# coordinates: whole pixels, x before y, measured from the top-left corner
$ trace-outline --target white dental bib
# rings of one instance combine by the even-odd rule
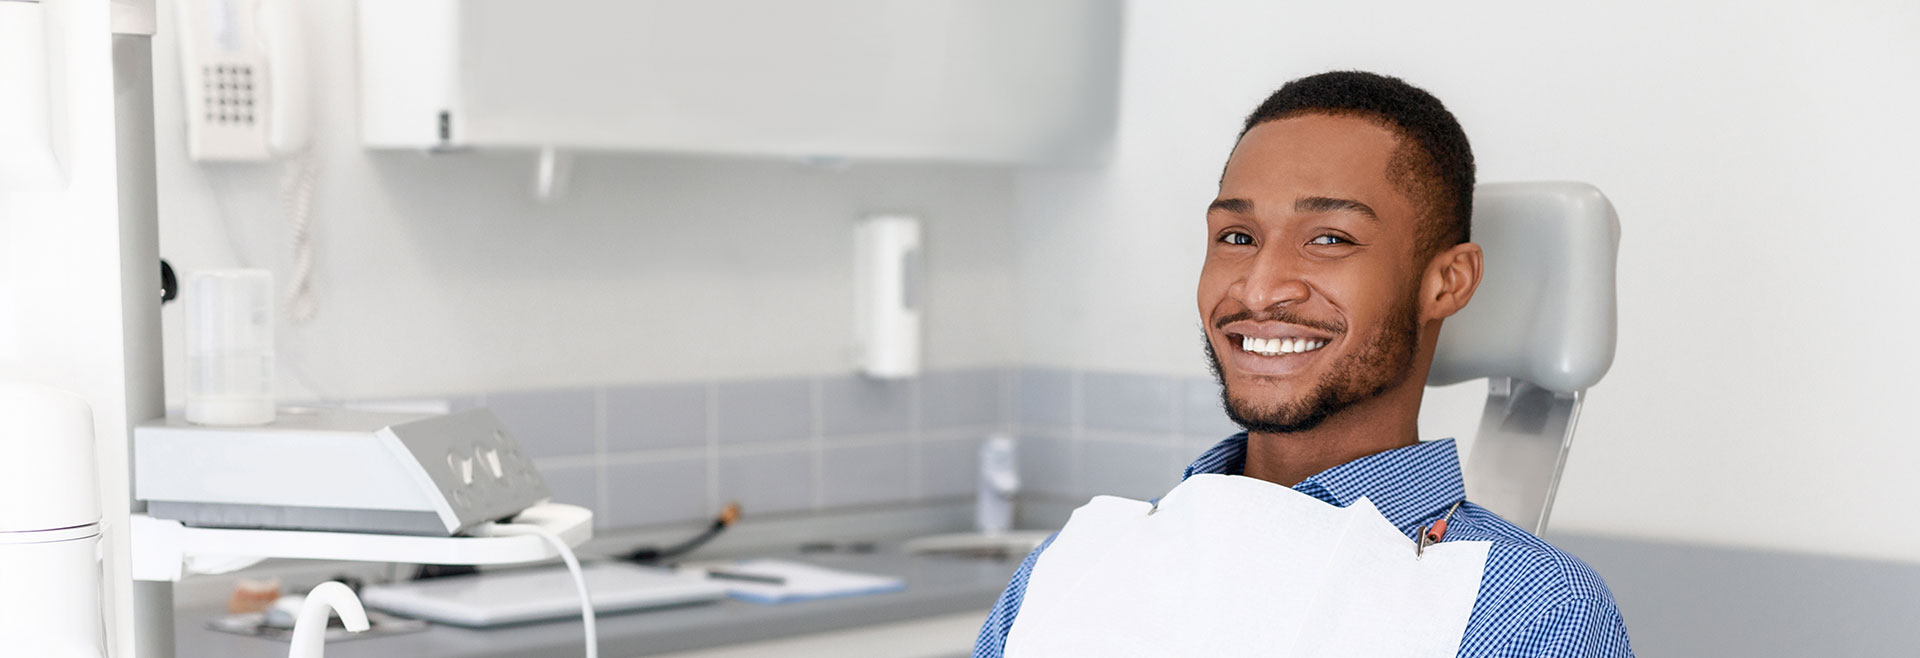
[[[1037,560],[1004,652],[1008,657],[1109,656],[1435,657],[1455,656],[1478,592],[1490,543],[1479,540],[1434,544],[1416,559],[1415,545],[1363,498],[1341,509],[1284,486],[1242,476],[1198,474],[1173,489],[1157,504],[1101,495],[1075,511],[1067,525]]]

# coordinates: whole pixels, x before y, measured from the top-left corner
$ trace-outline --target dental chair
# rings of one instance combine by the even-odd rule
[[[1615,271],[1620,227],[1613,206],[1593,185],[1572,182],[1487,183],[1476,188],[1471,238],[1484,249],[1484,277],[1468,306],[1443,324],[1427,386],[1442,386],[1487,377],[1490,389],[1464,471],[1467,498],[1536,535],[1544,530],[1573,438],[1578,414],[1588,388],[1599,382],[1612,364],[1616,341]]]

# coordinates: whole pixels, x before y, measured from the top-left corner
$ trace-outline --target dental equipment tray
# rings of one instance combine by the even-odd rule
[[[148,516],[179,521],[191,527],[351,532],[449,537],[482,523],[509,517],[550,497],[549,489],[533,465],[496,418],[484,408],[443,415],[386,413],[332,408],[286,408],[268,425],[241,427],[201,426],[170,417],[137,426],[134,439],[135,497],[148,502]]]
[[[404,616],[464,627],[484,627],[578,617],[581,611],[573,581],[564,567],[542,567],[444,577],[396,584],[366,586],[359,597],[369,607]],[[726,596],[726,587],[701,576],[623,563],[585,564],[583,571],[596,614],[685,606],[716,601]]]

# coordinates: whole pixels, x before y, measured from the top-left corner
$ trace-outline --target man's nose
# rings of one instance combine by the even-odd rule
[[[1241,281],[1237,295],[1246,308],[1257,311],[1278,305],[1289,305],[1304,301],[1311,295],[1311,289],[1306,280],[1298,258],[1284,252],[1264,250],[1255,257],[1245,278]]]

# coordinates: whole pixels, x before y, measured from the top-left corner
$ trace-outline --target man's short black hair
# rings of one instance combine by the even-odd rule
[[[1292,80],[1268,97],[1247,119],[1241,137],[1260,123],[1310,114],[1360,117],[1380,124],[1399,134],[1402,143],[1388,164],[1388,178],[1412,198],[1424,215],[1416,239],[1422,261],[1450,246],[1469,241],[1475,174],[1474,160],[1467,137],[1456,119],[1435,96],[1398,78],[1362,71],[1333,71]]]

